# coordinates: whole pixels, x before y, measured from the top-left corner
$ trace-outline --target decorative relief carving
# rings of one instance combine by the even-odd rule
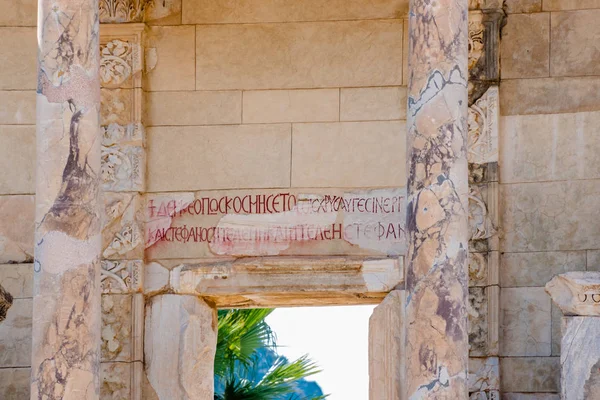
[[[143,214],[141,196],[137,194],[127,193],[104,193],[105,206],[103,220],[103,257],[107,259],[141,259],[143,256]]]
[[[131,361],[132,317],[132,295],[102,295],[102,326],[101,335],[102,341],[101,345],[102,361]]]
[[[470,355],[475,356],[482,356],[487,355],[488,343],[488,303],[485,288],[478,287],[474,288],[469,288],[468,320],[469,330],[469,341]]]
[[[116,88],[120,87],[125,83],[129,81],[131,84],[131,79],[133,75],[141,71],[140,45],[136,43],[115,39],[101,45],[100,75],[102,86],[108,88]],[[133,87],[130,83],[129,87]]]
[[[469,38],[468,47],[468,66],[469,70],[475,67],[484,54],[484,37],[485,27],[482,20],[483,14],[479,12],[469,13],[468,34]],[[476,0],[470,0],[471,3],[479,1]]]
[[[497,233],[496,229],[493,224],[492,220],[488,214],[488,210],[482,192],[485,188],[485,185],[477,186],[479,185],[469,185],[469,214],[470,240],[478,240],[490,238]]]
[[[100,23],[108,23],[139,22],[143,20],[145,10],[154,0],[99,0],[100,18]]]
[[[488,283],[488,272],[487,257],[487,253],[469,253],[469,286],[473,287],[478,286],[486,286]]]
[[[141,124],[131,124],[123,126],[114,123],[102,128],[103,134],[101,162],[102,160],[101,173],[104,191],[143,191],[144,177],[145,153],[143,146],[143,128]]]
[[[129,260],[117,261],[103,260],[101,263],[101,277],[102,293],[107,294],[132,293],[137,292],[142,290],[142,260]]]
[[[491,86],[483,96],[479,99],[469,108],[468,119],[468,159],[469,163],[482,164],[494,162],[498,162],[498,128],[499,124],[498,101],[498,86]]]

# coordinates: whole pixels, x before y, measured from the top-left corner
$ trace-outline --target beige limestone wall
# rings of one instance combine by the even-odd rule
[[[527,394],[538,393],[537,399],[558,399],[560,362],[560,312],[552,303],[542,287],[556,274],[568,271],[599,270],[600,226],[598,220],[600,169],[597,155],[600,148],[600,70],[599,66],[600,50],[597,39],[600,34],[600,3],[596,1],[510,0],[506,2],[507,23],[502,32],[500,103],[500,167],[502,226],[500,282],[501,286],[501,339],[500,344],[502,387],[506,399],[527,399]]]

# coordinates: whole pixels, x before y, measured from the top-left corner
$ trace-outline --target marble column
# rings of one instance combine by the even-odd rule
[[[407,399],[468,399],[467,371],[468,353],[467,311],[468,291],[468,216],[467,114],[468,2],[464,0],[411,0],[409,16],[409,47],[407,141],[408,178],[407,189],[408,200],[407,223],[408,244],[406,280],[406,321]]]
[[[37,155],[36,218],[34,279],[32,373],[31,399],[69,399],[86,400],[99,398],[100,335],[100,273],[101,225],[99,195],[100,157],[99,107],[100,103],[98,0],[39,0],[38,9]]]

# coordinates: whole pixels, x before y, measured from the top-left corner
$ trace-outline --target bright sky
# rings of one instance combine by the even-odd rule
[[[284,308],[276,309],[266,320],[276,334],[279,353],[293,360],[308,353],[311,359],[317,362],[322,372],[309,378],[319,384],[325,394],[330,394],[329,400],[368,400],[368,322],[374,306],[344,306],[340,307]]]

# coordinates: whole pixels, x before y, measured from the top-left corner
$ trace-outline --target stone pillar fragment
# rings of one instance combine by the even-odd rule
[[[468,227],[467,96],[468,25],[467,20],[468,4],[467,0],[444,0],[433,2],[426,0],[411,0],[409,16],[409,52],[407,138],[408,179],[407,188],[408,201],[407,228],[408,233],[406,323],[407,394],[409,399],[468,399],[467,371],[468,353],[467,308],[468,294],[467,264],[469,231]]]
[[[99,399],[100,330],[100,271],[101,223],[99,197],[100,157],[99,113],[100,97],[99,68],[98,0],[38,0],[37,158],[35,261],[32,349],[32,399]]]
[[[146,308],[145,338],[144,347],[146,375],[154,396],[160,400],[213,400],[214,384],[214,361],[217,339],[217,318],[216,311],[196,296],[174,295],[159,295],[152,298]]]
[[[369,400],[401,400],[405,399],[403,391],[405,387],[405,374],[406,370],[404,349],[405,341],[404,307],[405,303],[405,290],[393,290],[386,297],[374,310],[369,321]]]

